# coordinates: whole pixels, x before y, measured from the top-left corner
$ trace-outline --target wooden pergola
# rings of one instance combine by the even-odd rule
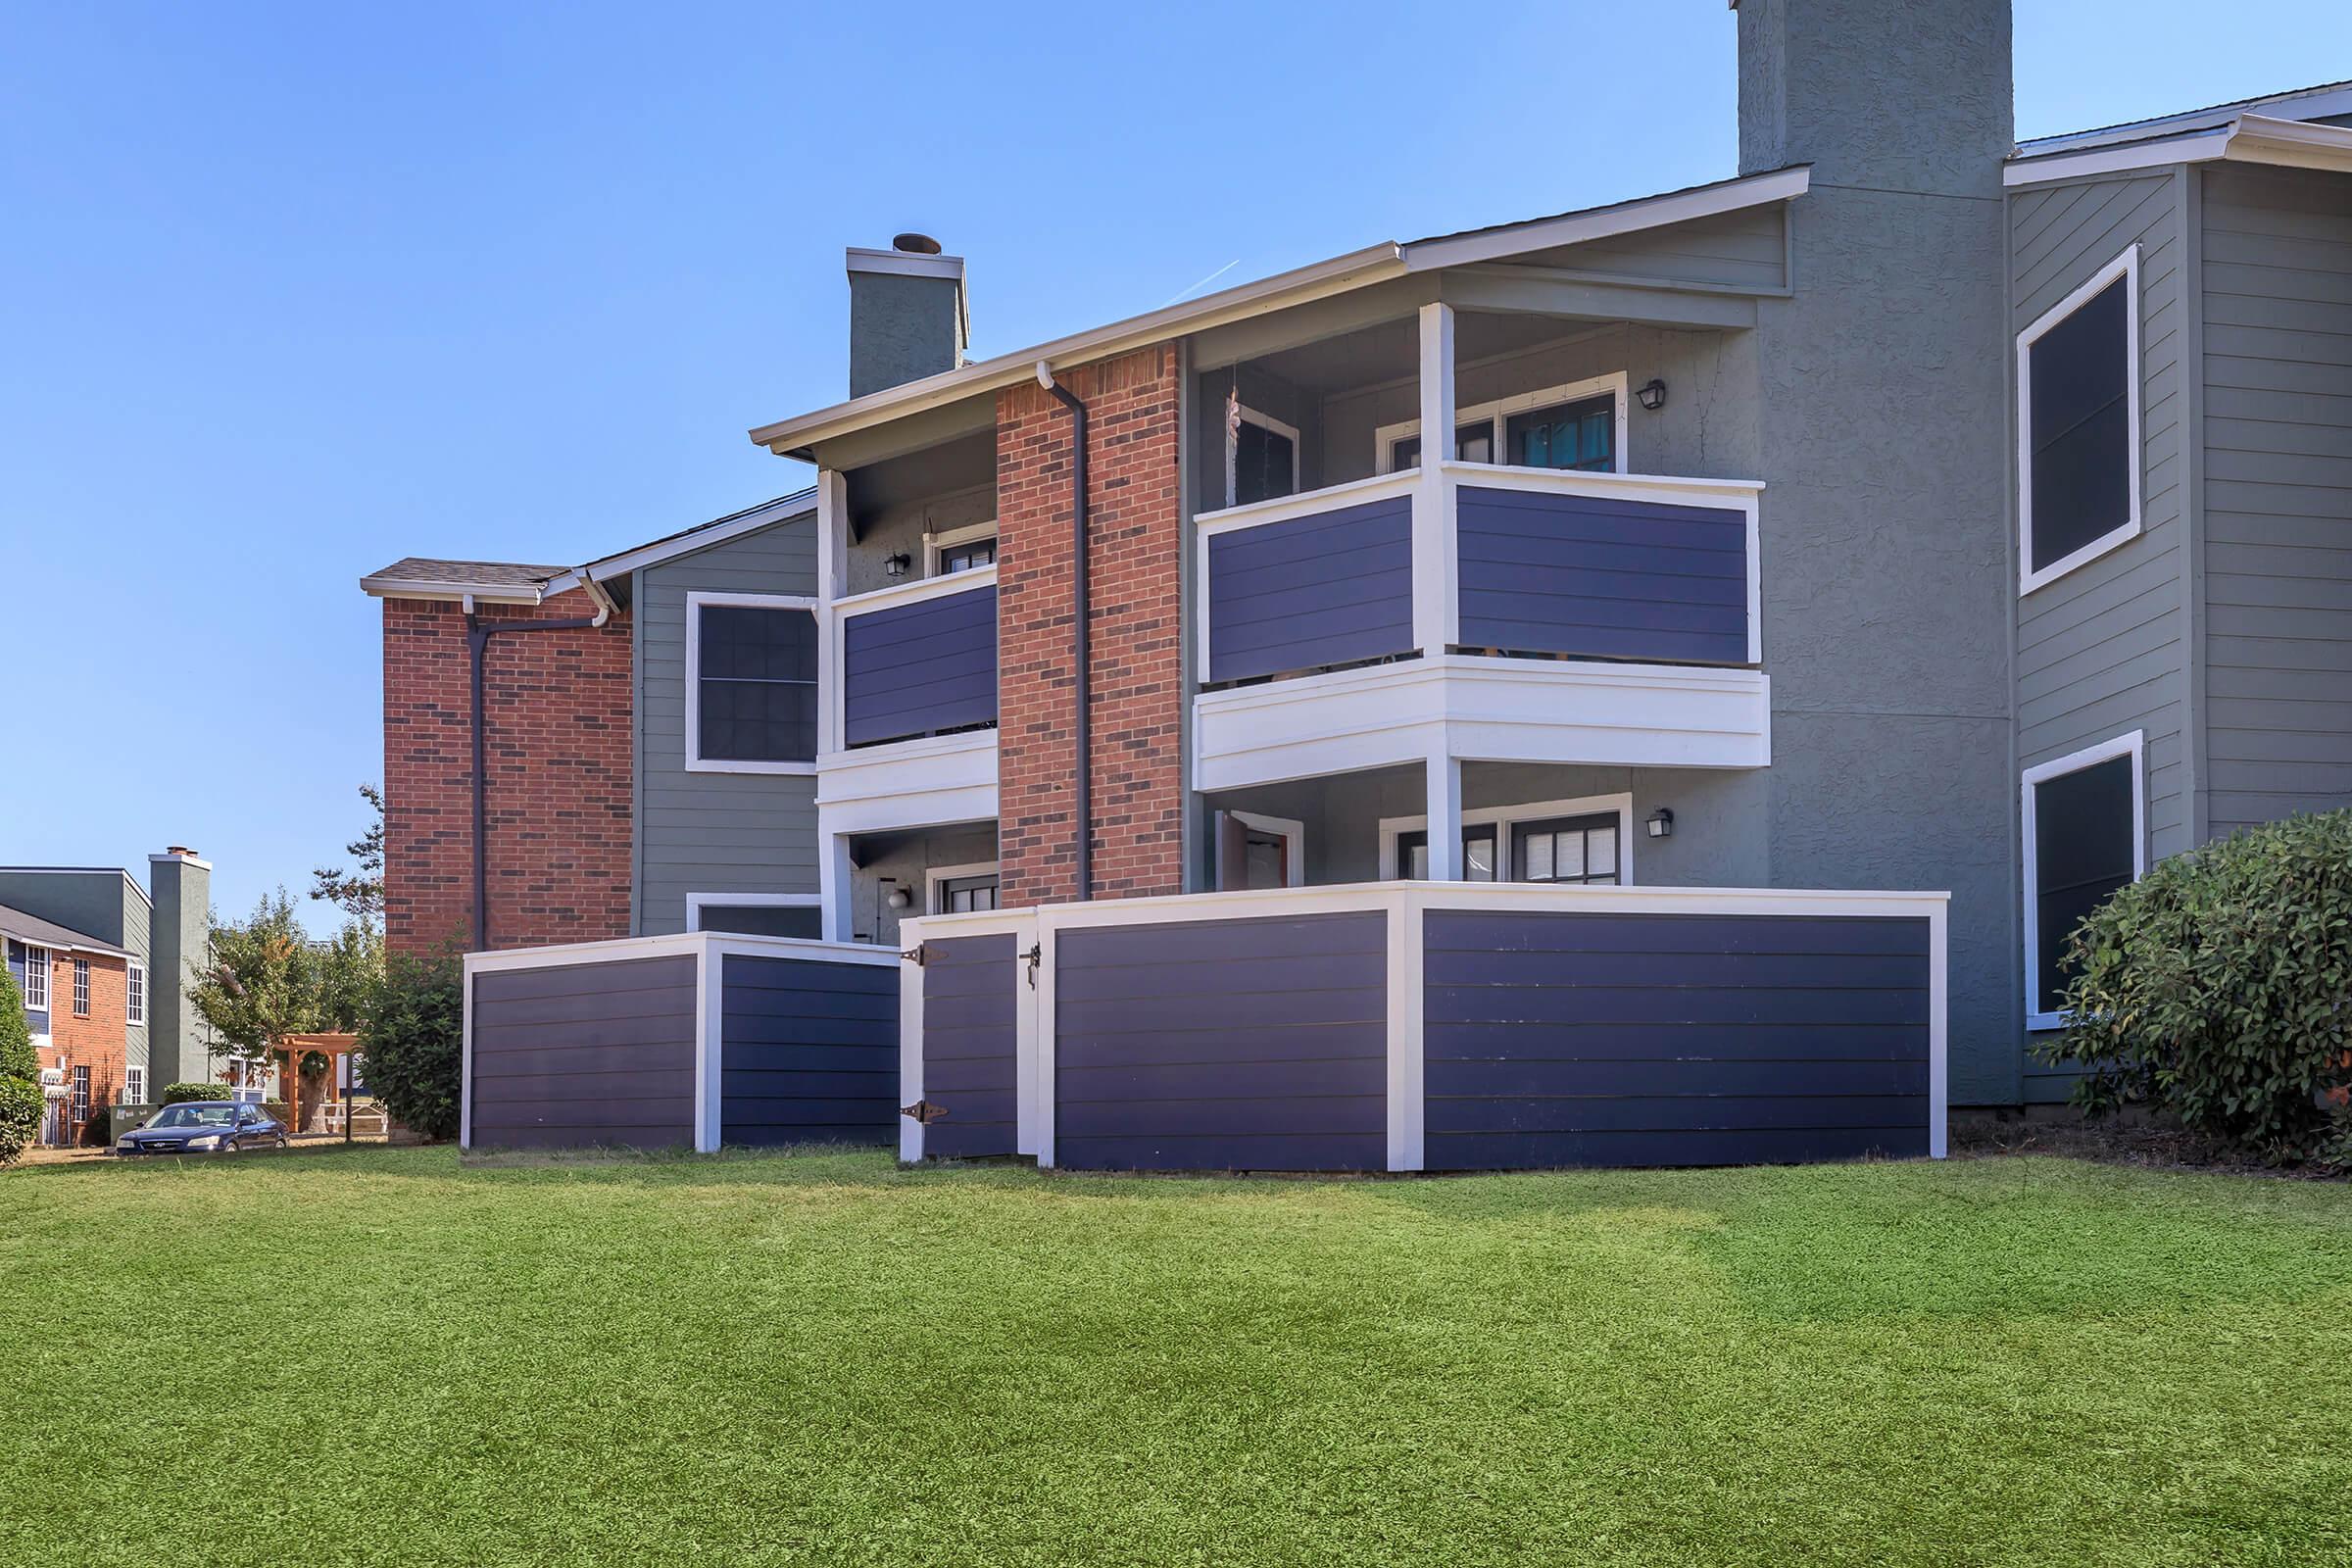
[[[325,1099],[332,1102],[343,1061],[358,1053],[357,1036],[351,1033],[309,1033],[282,1036],[271,1049],[272,1055],[282,1058],[279,1081],[288,1108],[288,1133],[302,1132],[307,1111],[312,1107],[304,1100],[304,1079],[300,1069],[303,1056],[315,1052],[329,1057],[328,1071],[320,1075],[327,1087]]]

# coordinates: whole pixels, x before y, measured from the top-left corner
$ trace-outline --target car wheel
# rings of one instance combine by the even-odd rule
[[[281,1151],[289,1148],[289,1141],[287,1136],[282,1132],[276,1135],[274,1147]]]
[[[235,1140],[231,1139],[224,1142],[220,1147],[221,1152],[232,1154],[239,1152],[239,1146]]]

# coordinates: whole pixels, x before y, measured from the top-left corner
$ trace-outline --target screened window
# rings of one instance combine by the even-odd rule
[[[1462,881],[1491,883],[1496,881],[1498,833],[1493,824],[1464,825],[1461,838]],[[1396,837],[1397,877],[1409,880],[1427,880],[1429,875],[1427,830],[1399,832]]]
[[[812,763],[816,752],[818,657],[815,616],[808,608],[706,603],[696,605],[696,689],[692,694],[697,724],[689,759],[692,762],[766,764]]]
[[[939,560],[940,574],[946,574],[974,569],[995,564],[997,557],[997,542],[994,536],[942,548]]]
[[[144,1104],[144,1069],[137,1066],[125,1067],[123,1091],[123,1103],[134,1106]]]
[[[999,907],[999,877],[994,873],[946,879],[940,882],[938,896],[939,913],[955,913],[992,911]]]
[[[90,1068],[85,1065],[75,1065],[73,1070],[72,1095],[72,1118],[76,1122],[86,1121],[91,1109],[91,1083]]]
[[[2136,415],[2136,246],[2019,337],[2022,440],[2021,512],[2024,586],[2030,590],[2137,531],[2138,466],[2134,457]]]
[[[1244,408],[1238,413],[1238,423],[1229,426],[1229,450],[1231,461],[1228,506],[1240,506],[1295,494],[1298,486],[1298,435],[1295,429]]]
[[[2063,761],[2028,774],[2028,893],[2031,918],[2028,1011],[2046,1024],[2054,1024],[2066,984],[2075,973],[2066,956],[2069,940],[2081,920],[2139,874],[2138,748],[2127,740],[2111,755],[2078,763]]]
[[[90,1012],[90,967],[87,958],[75,957],[73,962],[73,1010],[75,1015],[86,1017]]]
[[[142,1027],[146,1022],[146,971],[144,965],[132,959],[126,967],[126,1023]]]
[[[28,1011],[46,1011],[49,1007],[50,956],[47,949],[27,945],[23,950],[24,957],[24,982],[23,988],[24,1004]]]
[[[755,935],[814,940],[822,937],[821,911],[815,905],[706,904],[699,906],[694,925],[697,929],[745,935]]]
[[[1619,822],[1614,812],[1525,823],[1515,828],[1513,853],[1517,880],[1534,883],[1613,885],[1619,881]]]
[[[1615,466],[1615,398],[1610,394],[1510,416],[1505,422],[1505,445],[1508,463],[1518,466],[1610,472]]]

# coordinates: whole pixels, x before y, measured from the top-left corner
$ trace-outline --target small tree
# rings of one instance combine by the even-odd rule
[[[384,807],[380,789],[372,784],[360,785],[359,792],[372,809],[372,821],[365,834],[346,846],[346,853],[354,858],[356,869],[347,871],[339,867],[315,869],[311,898],[335,904],[356,921],[373,928],[383,911]]]
[[[209,966],[199,971],[190,996],[196,1010],[214,1027],[232,1054],[250,1061],[264,1058],[274,1042],[285,1035],[318,1028],[321,960],[295,915],[290,899],[282,888],[262,898],[246,922],[221,922],[216,915],[211,928]]]
[[[33,1048],[22,994],[12,974],[0,964],[0,1169],[14,1163],[36,1136],[44,1108],[37,1055]]]
[[[360,1029],[363,1072],[369,1087],[394,1119],[430,1140],[456,1136],[460,1120],[463,1009],[463,964],[457,953],[445,952],[424,958],[393,954],[372,993]]]

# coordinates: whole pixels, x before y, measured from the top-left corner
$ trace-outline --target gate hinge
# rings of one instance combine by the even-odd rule
[[[918,1124],[926,1126],[946,1118],[948,1114],[947,1107],[918,1098],[918,1101],[902,1108],[900,1113],[915,1120]]]
[[[1037,972],[1042,960],[1042,943],[1033,944],[1027,952],[1018,956],[1027,963],[1027,982],[1030,989],[1035,989]]]
[[[926,944],[918,942],[913,948],[902,950],[899,956],[903,960],[912,962],[918,967],[926,966]]]

